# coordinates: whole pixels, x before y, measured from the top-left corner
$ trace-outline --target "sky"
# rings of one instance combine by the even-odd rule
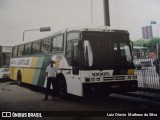
[[[57,31],[65,29],[69,27],[73,27],[77,26],[82,27],[94,25],[92,26],[104,26],[103,0],[93,0],[93,24],[91,24],[91,0],[0,0],[0,45],[15,45],[20,44],[24,42],[29,42],[41,38]],[[160,0],[109,0],[110,14],[110,21],[112,29],[117,29],[128,30],[130,34],[130,40],[137,40],[142,38],[142,32],[141,27],[150,25],[150,21],[157,21],[157,28],[160,33],[160,27],[158,26],[160,23]],[[41,27],[51,27],[51,31],[47,32],[31,31],[25,32],[24,41],[23,40],[23,34],[24,30],[38,29]]]

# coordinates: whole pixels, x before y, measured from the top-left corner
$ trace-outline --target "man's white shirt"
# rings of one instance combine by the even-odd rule
[[[50,64],[46,69],[47,74],[48,72],[48,77],[56,77],[57,70],[54,66],[54,64],[52,68],[51,68]]]

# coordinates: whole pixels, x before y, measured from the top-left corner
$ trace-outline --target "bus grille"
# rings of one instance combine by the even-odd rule
[[[104,82],[105,81],[112,80],[125,80],[126,76],[113,76],[111,77],[103,77]]]
[[[4,69],[4,72],[9,72],[9,69]]]

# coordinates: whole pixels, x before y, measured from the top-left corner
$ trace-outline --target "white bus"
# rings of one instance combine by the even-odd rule
[[[134,72],[135,66],[134,68],[132,53],[132,47],[129,38],[129,34],[127,31],[119,30],[114,30],[98,28],[76,28],[74,29],[65,29],[67,30],[57,32],[45,38],[41,39],[35,41],[14,46],[13,49],[11,61],[11,70],[10,79],[17,80],[20,85],[22,82],[26,83],[46,87],[46,75],[45,70],[51,59],[56,61],[56,66],[58,69],[58,73],[57,77],[58,83],[58,92],[60,96],[65,96],[63,95],[70,94],[80,96],[85,96],[91,93],[104,93],[108,94],[114,92],[120,92],[137,91],[137,78]]]
[[[0,78],[9,78],[10,71],[9,73],[10,65],[9,67],[10,63],[10,59],[12,50],[12,47],[10,46],[0,46]]]

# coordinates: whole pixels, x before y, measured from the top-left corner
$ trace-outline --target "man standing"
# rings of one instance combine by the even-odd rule
[[[160,76],[160,70],[159,72],[160,68],[159,70],[160,66],[160,58],[159,57],[153,61],[153,65],[155,65],[157,74]]]
[[[54,67],[55,61],[51,60],[50,64],[46,69],[47,74],[48,72],[47,79],[47,87],[45,93],[45,98],[43,99],[44,101],[48,100],[48,92],[49,94],[51,83],[53,88],[53,94],[52,92],[53,97],[53,101],[55,99],[56,91],[57,84],[56,83],[57,81],[56,80],[57,70],[55,66]]]

